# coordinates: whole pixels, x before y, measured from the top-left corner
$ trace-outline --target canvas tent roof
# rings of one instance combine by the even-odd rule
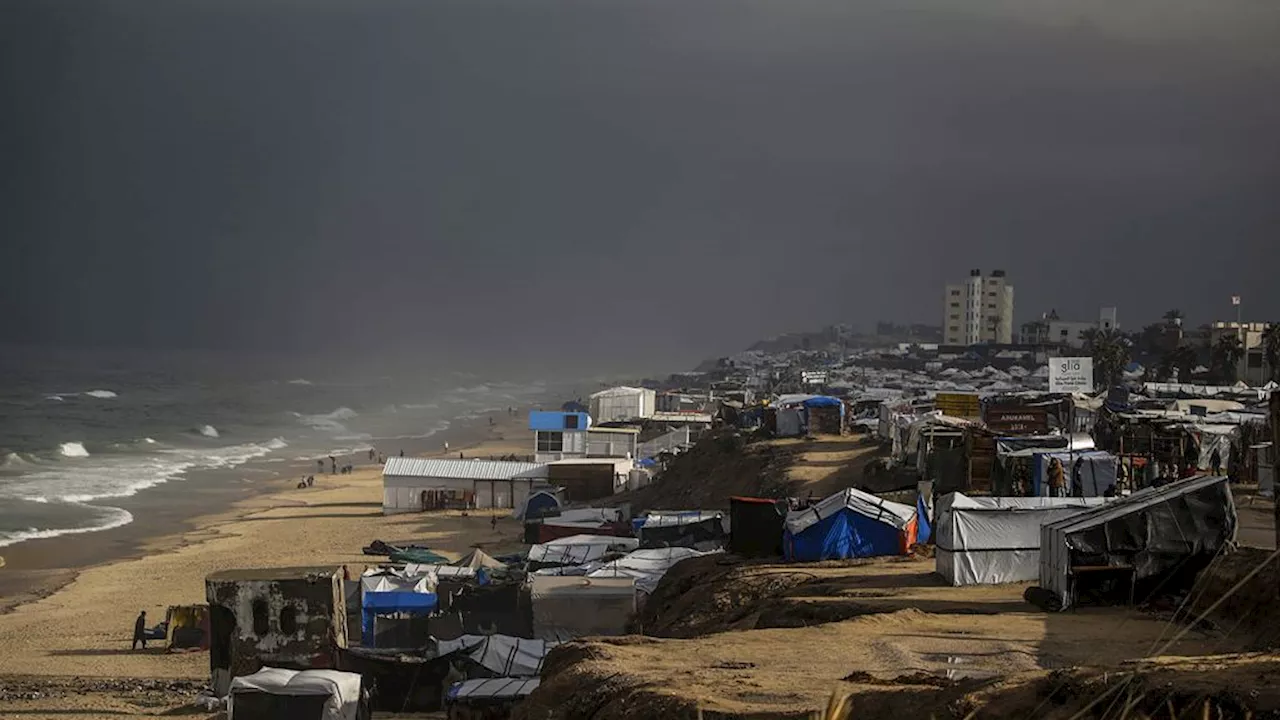
[[[978,584],[993,584],[1034,580],[1039,572],[1041,528],[1044,523],[1062,519],[1103,504],[1105,498],[991,497],[970,497],[957,492],[939,498],[936,511],[936,572],[955,586]]]
[[[847,488],[826,498],[820,502],[808,508],[789,512],[785,521],[785,529],[794,535],[845,509],[879,520],[900,529],[905,527],[916,515],[916,507],[886,500],[874,495],[852,488]]]
[[[236,677],[231,681],[229,702],[229,718],[235,718],[235,698],[238,693],[261,692],[275,695],[298,696],[326,696],[330,698],[326,703],[320,720],[356,720],[361,690],[361,678],[360,674],[329,670],[312,670],[298,671],[280,668],[265,667],[254,674]]]
[[[581,534],[553,540],[531,546],[528,555],[529,562],[552,563],[571,565],[579,565],[593,561],[601,560],[607,555],[614,552],[628,552],[638,549],[639,541],[634,538]]]
[[[369,569],[361,576],[361,588],[363,592],[398,592],[435,593],[437,585],[437,577],[434,572],[418,572]]]
[[[454,566],[475,569],[485,568],[494,569],[506,568],[506,565],[500,561],[490,556],[481,549],[475,548],[457,561],[453,563]]]
[[[677,563],[685,559],[713,554],[720,551],[703,552],[683,547],[669,547],[637,550],[619,559],[605,563],[587,573],[588,578],[614,578],[629,577],[634,579],[636,588],[646,593],[652,593],[664,575]]]
[[[524,698],[540,685],[540,678],[514,678],[502,677],[500,678],[478,679],[468,680],[453,684],[448,691],[448,700],[452,702],[476,699],[501,700]]]
[[[557,643],[553,641],[499,635],[464,635],[458,638],[437,643],[438,656],[443,656],[462,651],[478,664],[497,675],[507,677],[536,677],[539,673],[546,655]]]
[[[1147,488],[1089,511],[1042,526],[1040,585],[1057,595],[1064,609],[1072,604],[1070,581],[1075,558],[1087,557],[1090,563],[1133,568],[1135,580],[1144,580],[1186,565],[1187,558],[1211,556],[1234,539],[1238,521],[1227,478],[1207,475],[1183,479],[1158,487]],[[1140,520],[1125,522],[1131,516],[1140,516]]]

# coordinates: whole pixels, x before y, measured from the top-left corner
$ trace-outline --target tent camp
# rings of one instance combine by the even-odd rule
[[[444,656],[459,652],[463,653],[472,661],[497,677],[536,677],[540,673],[545,656],[556,643],[538,639],[529,639],[498,634],[494,635],[464,635],[456,639],[437,642],[437,655]]]
[[[1171,592],[1187,587],[1220,550],[1234,540],[1238,519],[1227,477],[1198,476],[1147,489],[1088,511],[1045,525],[1041,530],[1040,586],[1051,593],[1058,608],[1074,606],[1083,589],[1091,589],[1101,581],[1122,581],[1131,600],[1150,589]]]
[[[736,554],[748,557],[777,557],[782,555],[783,524],[787,507],[785,501],[764,498],[730,497],[730,550]]]
[[[1066,481],[1072,497],[1100,497],[1117,482],[1117,458],[1106,451],[1091,450],[1082,452],[1038,452],[1033,455],[1033,493],[1038,496],[1048,496],[1050,492],[1048,481],[1048,473],[1052,459],[1058,459],[1062,464]],[[1075,469],[1079,465],[1079,486],[1078,488]]]
[[[788,513],[785,521],[784,544],[785,558],[790,561],[812,562],[822,560],[904,554],[916,540],[917,519],[915,507],[889,501],[849,487],[808,508]]]
[[[380,571],[370,570],[361,577],[362,643],[366,647],[415,647],[420,645],[419,636],[424,635],[426,617],[436,610],[439,600],[436,590],[438,578],[434,572],[416,575],[393,571]],[[379,617],[387,617],[381,625],[378,621]]]
[[[1049,498],[969,497],[960,493],[951,493],[938,500],[936,512],[936,572],[953,586],[1017,582],[1037,579],[1039,573],[1041,530],[1043,524],[1075,515],[1105,502],[1105,498]]]
[[[234,678],[231,682],[228,703],[228,720],[276,720],[283,718],[302,720],[363,720],[370,716],[367,704],[362,697],[361,678],[360,674],[329,670],[311,670],[299,671],[270,667],[265,667],[255,673]]]
[[[719,551],[705,552],[683,547],[670,547],[668,548],[644,549],[636,550],[621,558],[603,564],[588,571],[585,575],[590,578],[634,578],[637,590],[647,594],[651,594],[667,571],[677,563],[688,558],[705,556]]]

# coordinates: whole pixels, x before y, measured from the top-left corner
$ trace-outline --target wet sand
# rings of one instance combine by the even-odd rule
[[[133,621],[139,611],[146,610],[150,624],[161,621],[168,605],[204,602],[204,577],[211,572],[233,568],[348,564],[354,574],[372,559],[360,551],[370,540],[420,539],[446,555],[459,556],[477,545],[496,552],[519,545],[520,524],[502,514],[495,533],[486,512],[463,517],[456,513],[382,516],[380,467],[365,465],[349,475],[317,476],[315,488],[296,489],[297,475],[247,479],[243,488],[209,495],[187,492],[205,503],[205,513],[181,517],[191,506],[157,510],[159,517],[131,533],[110,531],[25,543],[8,549],[3,577],[13,571],[51,583],[73,579],[40,599],[21,604],[0,617],[0,640],[7,652],[0,654],[0,675],[44,675],[98,677],[201,678],[208,675],[208,653],[169,654],[157,649],[133,653],[129,647]],[[471,447],[462,450],[469,458],[529,453],[533,440],[523,416],[495,418],[497,425],[476,424]],[[113,559],[80,566],[50,562],[59,559],[91,560],[97,552],[124,553]],[[436,455],[446,435],[430,439]],[[138,503],[161,502],[160,498],[144,498],[140,493]],[[450,439],[451,455],[459,451],[458,442]]]

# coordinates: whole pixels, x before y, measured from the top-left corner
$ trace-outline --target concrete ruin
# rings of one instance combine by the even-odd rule
[[[337,668],[337,653],[347,647],[346,611],[341,568],[329,566],[290,568],[231,570],[212,574],[206,577],[206,594],[210,609],[210,661],[212,681],[218,696],[225,695],[233,678],[253,673],[266,666],[300,670]]]

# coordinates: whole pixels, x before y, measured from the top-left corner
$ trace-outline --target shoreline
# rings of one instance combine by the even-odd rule
[[[153,554],[171,552],[201,541],[196,537],[222,524],[231,523],[250,513],[255,500],[277,496],[283,502],[296,487],[296,477],[315,473],[309,461],[290,460],[282,462],[255,460],[233,469],[194,473],[117,500],[113,505],[129,511],[135,520],[121,527],[23,541],[0,549],[6,565],[0,568],[0,617],[56,594],[75,581],[86,570],[136,560]],[[443,443],[449,443],[450,453],[482,450],[488,447],[506,450],[492,437],[495,430],[518,431],[523,410],[514,417],[504,415],[492,426],[484,419],[453,420],[450,427],[428,437],[373,438],[373,445],[394,443],[394,451],[414,455],[443,455]],[[317,475],[315,489],[341,486],[344,480],[375,469],[380,476],[380,465],[357,455],[352,475]]]

